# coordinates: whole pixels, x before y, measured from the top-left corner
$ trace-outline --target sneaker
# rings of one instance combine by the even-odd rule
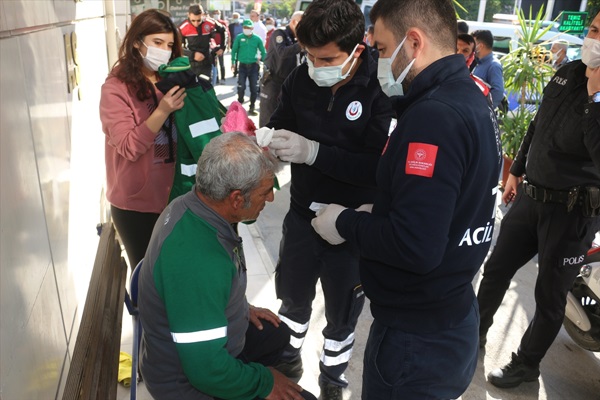
[[[297,357],[297,358],[291,361],[287,362],[282,362],[278,364],[273,367],[280,372],[290,379],[301,378],[303,373],[303,365],[301,357]]]
[[[492,371],[488,376],[488,381],[497,387],[504,388],[510,388],[515,387],[524,382],[532,382],[537,380],[540,374],[539,368],[538,366],[534,367],[526,365],[523,359],[516,354],[512,352],[512,358],[510,363],[503,367]]]
[[[343,388],[339,386],[328,383],[319,383],[321,393],[319,398],[322,400],[343,400],[342,391]]]

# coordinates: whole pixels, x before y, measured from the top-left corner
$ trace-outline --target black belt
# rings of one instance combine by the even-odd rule
[[[528,196],[534,200],[546,203],[553,203],[566,204],[569,212],[577,202],[579,197],[579,187],[574,187],[567,191],[552,190],[530,184],[527,180],[523,180],[523,189]]]

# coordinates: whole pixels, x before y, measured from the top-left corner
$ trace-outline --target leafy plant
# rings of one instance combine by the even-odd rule
[[[542,36],[550,30],[550,25],[545,28],[541,25],[544,17],[543,7],[541,7],[536,16],[532,19],[532,11],[530,7],[529,20],[525,19],[524,13],[521,9],[518,14],[519,28],[519,37],[516,43],[511,43],[511,51],[501,59],[503,71],[505,90],[510,95],[516,94],[519,103],[516,109],[501,115],[502,133],[502,143],[505,154],[510,158],[514,159],[523,138],[534,115],[529,109],[537,110],[540,103],[545,85],[553,73],[553,69],[549,62],[549,53],[544,46],[548,42],[541,42]]]

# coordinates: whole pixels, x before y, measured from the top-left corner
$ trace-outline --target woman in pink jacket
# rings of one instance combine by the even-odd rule
[[[171,114],[184,106],[185,90],[176,86],[164,95],[154,85],[160,78],[157,72],[159,66],[181,55],[181,41],[178,30],[168,16],[155,8],[140,13],[132,22],[119,51],[119,60],[112,69],[102,88],[100,104],[100,116],[105,136],[105,154],[107,185],[107,198],[111,205],[112,219],[127,253],[132,269],[143,258],[156,220],[166,205],[173,181],[176,149],[176,132]]]

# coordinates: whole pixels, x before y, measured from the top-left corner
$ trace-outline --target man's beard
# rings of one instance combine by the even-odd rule
[[[394,69],[394,76],[399,77],[400,75],[412,60],[405,53],[403,47],[396,56],[398,60]],[[415,77],[414,68],[414,63],[413,65],[404,79],[402,83],[405,94],[407,92],[410,85]]]

